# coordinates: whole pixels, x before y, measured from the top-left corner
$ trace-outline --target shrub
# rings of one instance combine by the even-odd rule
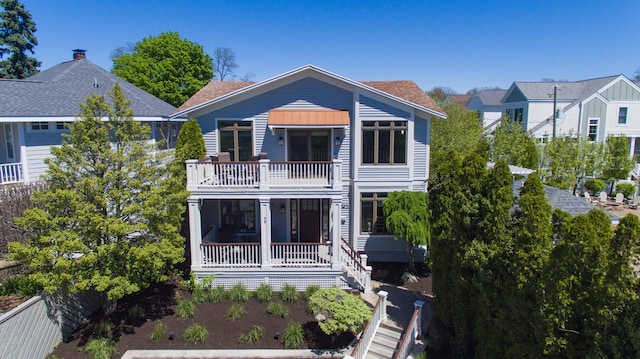
[[[320,289],[320,286],[316,285],[311,285],[309,286],[308,286],[303,294],[303,299],[307,300],[308,301],[311,296],[318,290]]]
[[[156,340],[162,338],[166,336],[168,331],[167,327],[163,322],[159,322],[159,323],[155,325],[153,331],[148,335],[148,339],[152,340]]]
[[[111,332],[112,328],[112,324],[109,320],[105,319],[101,319],[97,324],[95,328],[95,333],[99,336],[106,336]]]
[[[263,283],[255,290],[254,297],[260,302],[266,302],[270,301],[273,297],[272,287],[269,284]]]
[[[227,297],[233,301],[238,302],[246,302],[249,298],[250,294],[242,283],[238,283],[229,289],[227,293]]]
[[[217,287],[212,289],[208,291],[207,296],[207,301],[210,303],[216,303],[226,298],[227,294],[225,290],[224,286],[219,286]]]
[[[29,278],[28,274],[24,274],[19,276],[7,279],[2,282],[0,286],[0,295],[6,295],[15,294],[21,297],[25,298],[32,297],[43,289],[37,282]]]
[[[587,189],[591,195],[596,195],[601,192],[605,190],[606,186],[605,182],[599,179],[593,178],[591,178],[586,180],[584,185],[585,189]]]
[[[636,188],[633,184],[629,183],[620,183],[616,185],[616,193],[623,193],[625,197],[629,199],[633,197],[636,193]]]
[[[359,295],[350,294],[336,287],[317,290],[310,298],[308,303],[309,311],[315,315],[321,315],[325,318],[319,321],[319,325],[322,331],[327,335],[340,334],[345,331],[357,332],[371,319],[372,311],[370,307],[361,299]]]
[[[294,321],[290,321],[284,331],[283,338],[284,347],[294,349],[300,347],[304,341],[304,334],[303,329],[301,324]]]
[[[205,326],[197,323],[194,324],[187,328],[183,334],[183,342],[188,343],[198,343],[205,342],[209,335],[209,333]]]
[[[105,338],[99,338],[91,340],[85,349],[88,354],[88,357],[92,359],[109,359],[118,353],[117,352],[115,343],[113,340]]]
[[[266,312],[272,315],[280,317],[285,318],[289,315],[289,311],[287,307],[282,303],[278,302],[270,302],[266,308]]]
[[[246,309],[242,305],[238,303],[234,303],[229,309],[227,313],[226,319],[232,321],[238,320],[246,315]]]
[[[299,295],[299,294],[297,290],[294,286],[288,284],[284,284],[282,288],[281,297],[283,301],[289,302],[293,302],[297,300]]]
[[[194,303],[190,301],[184,300],[180,300],[178,303],[177,309],[177,313],[176,314],[179,319],[183,320],[194,317],[196,308]]]
[[[262,338],[264,330],[264,327],[254,325],[247,334],[242,333],[238,338],[238,343],[241,344],[245,344],[256,343]]]
[[[200,304],[205,302],[207,296],[205,291],[206,290],[201,287],[197,287],[193,289],[192,294],[192,301],[197,304]]]

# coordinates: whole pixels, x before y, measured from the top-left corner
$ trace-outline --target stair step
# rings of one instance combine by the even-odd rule
[[[367,357],[383,358],[392,358],[396,346],[391,347],[384,345],[382,345],[378,343],[374,340],[369,349],[367,355]]]
[[[399,340],[402,335],[402,330],[382,324],[377,328],[376,335],[381,335],[390,338],[394,340]]]

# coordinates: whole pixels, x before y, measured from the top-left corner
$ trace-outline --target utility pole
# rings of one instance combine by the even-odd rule
[[[557,84],[554,84],[553,99],[553,127],[552,138],[555,139],[556,137],[556,115],[557,95]]]

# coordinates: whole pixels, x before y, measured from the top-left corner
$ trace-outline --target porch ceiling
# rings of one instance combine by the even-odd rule
[[[272,128],[296,127],[300,128],[315,127],[338,127],[343,128],[349,126],[349,110],[269,110],[268,126]]]

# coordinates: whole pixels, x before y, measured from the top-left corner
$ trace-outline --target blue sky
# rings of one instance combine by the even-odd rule
[[[473,87],[507,87],[514,81],[539,81],[544,78],[576,80],[621,74],[631,77],[640,66],[640,0],[492,1],[250,1],[88,0],[21,0],[36,22],[38,42],[35,55],[45,69],[71,59],[71,49],[85,48],[89,60],[108,70],[113,66],[109,55],[113,49],[168,31],[177,31],[182,37],[202,45],[210,56],[219,45],[236,51],[238,65],[236,76],[254,73],[252,80],[260,81],[306,64],[312,64],[354,80],[413,80],[426,91],[436,86],[448,86],[461,93]]]

